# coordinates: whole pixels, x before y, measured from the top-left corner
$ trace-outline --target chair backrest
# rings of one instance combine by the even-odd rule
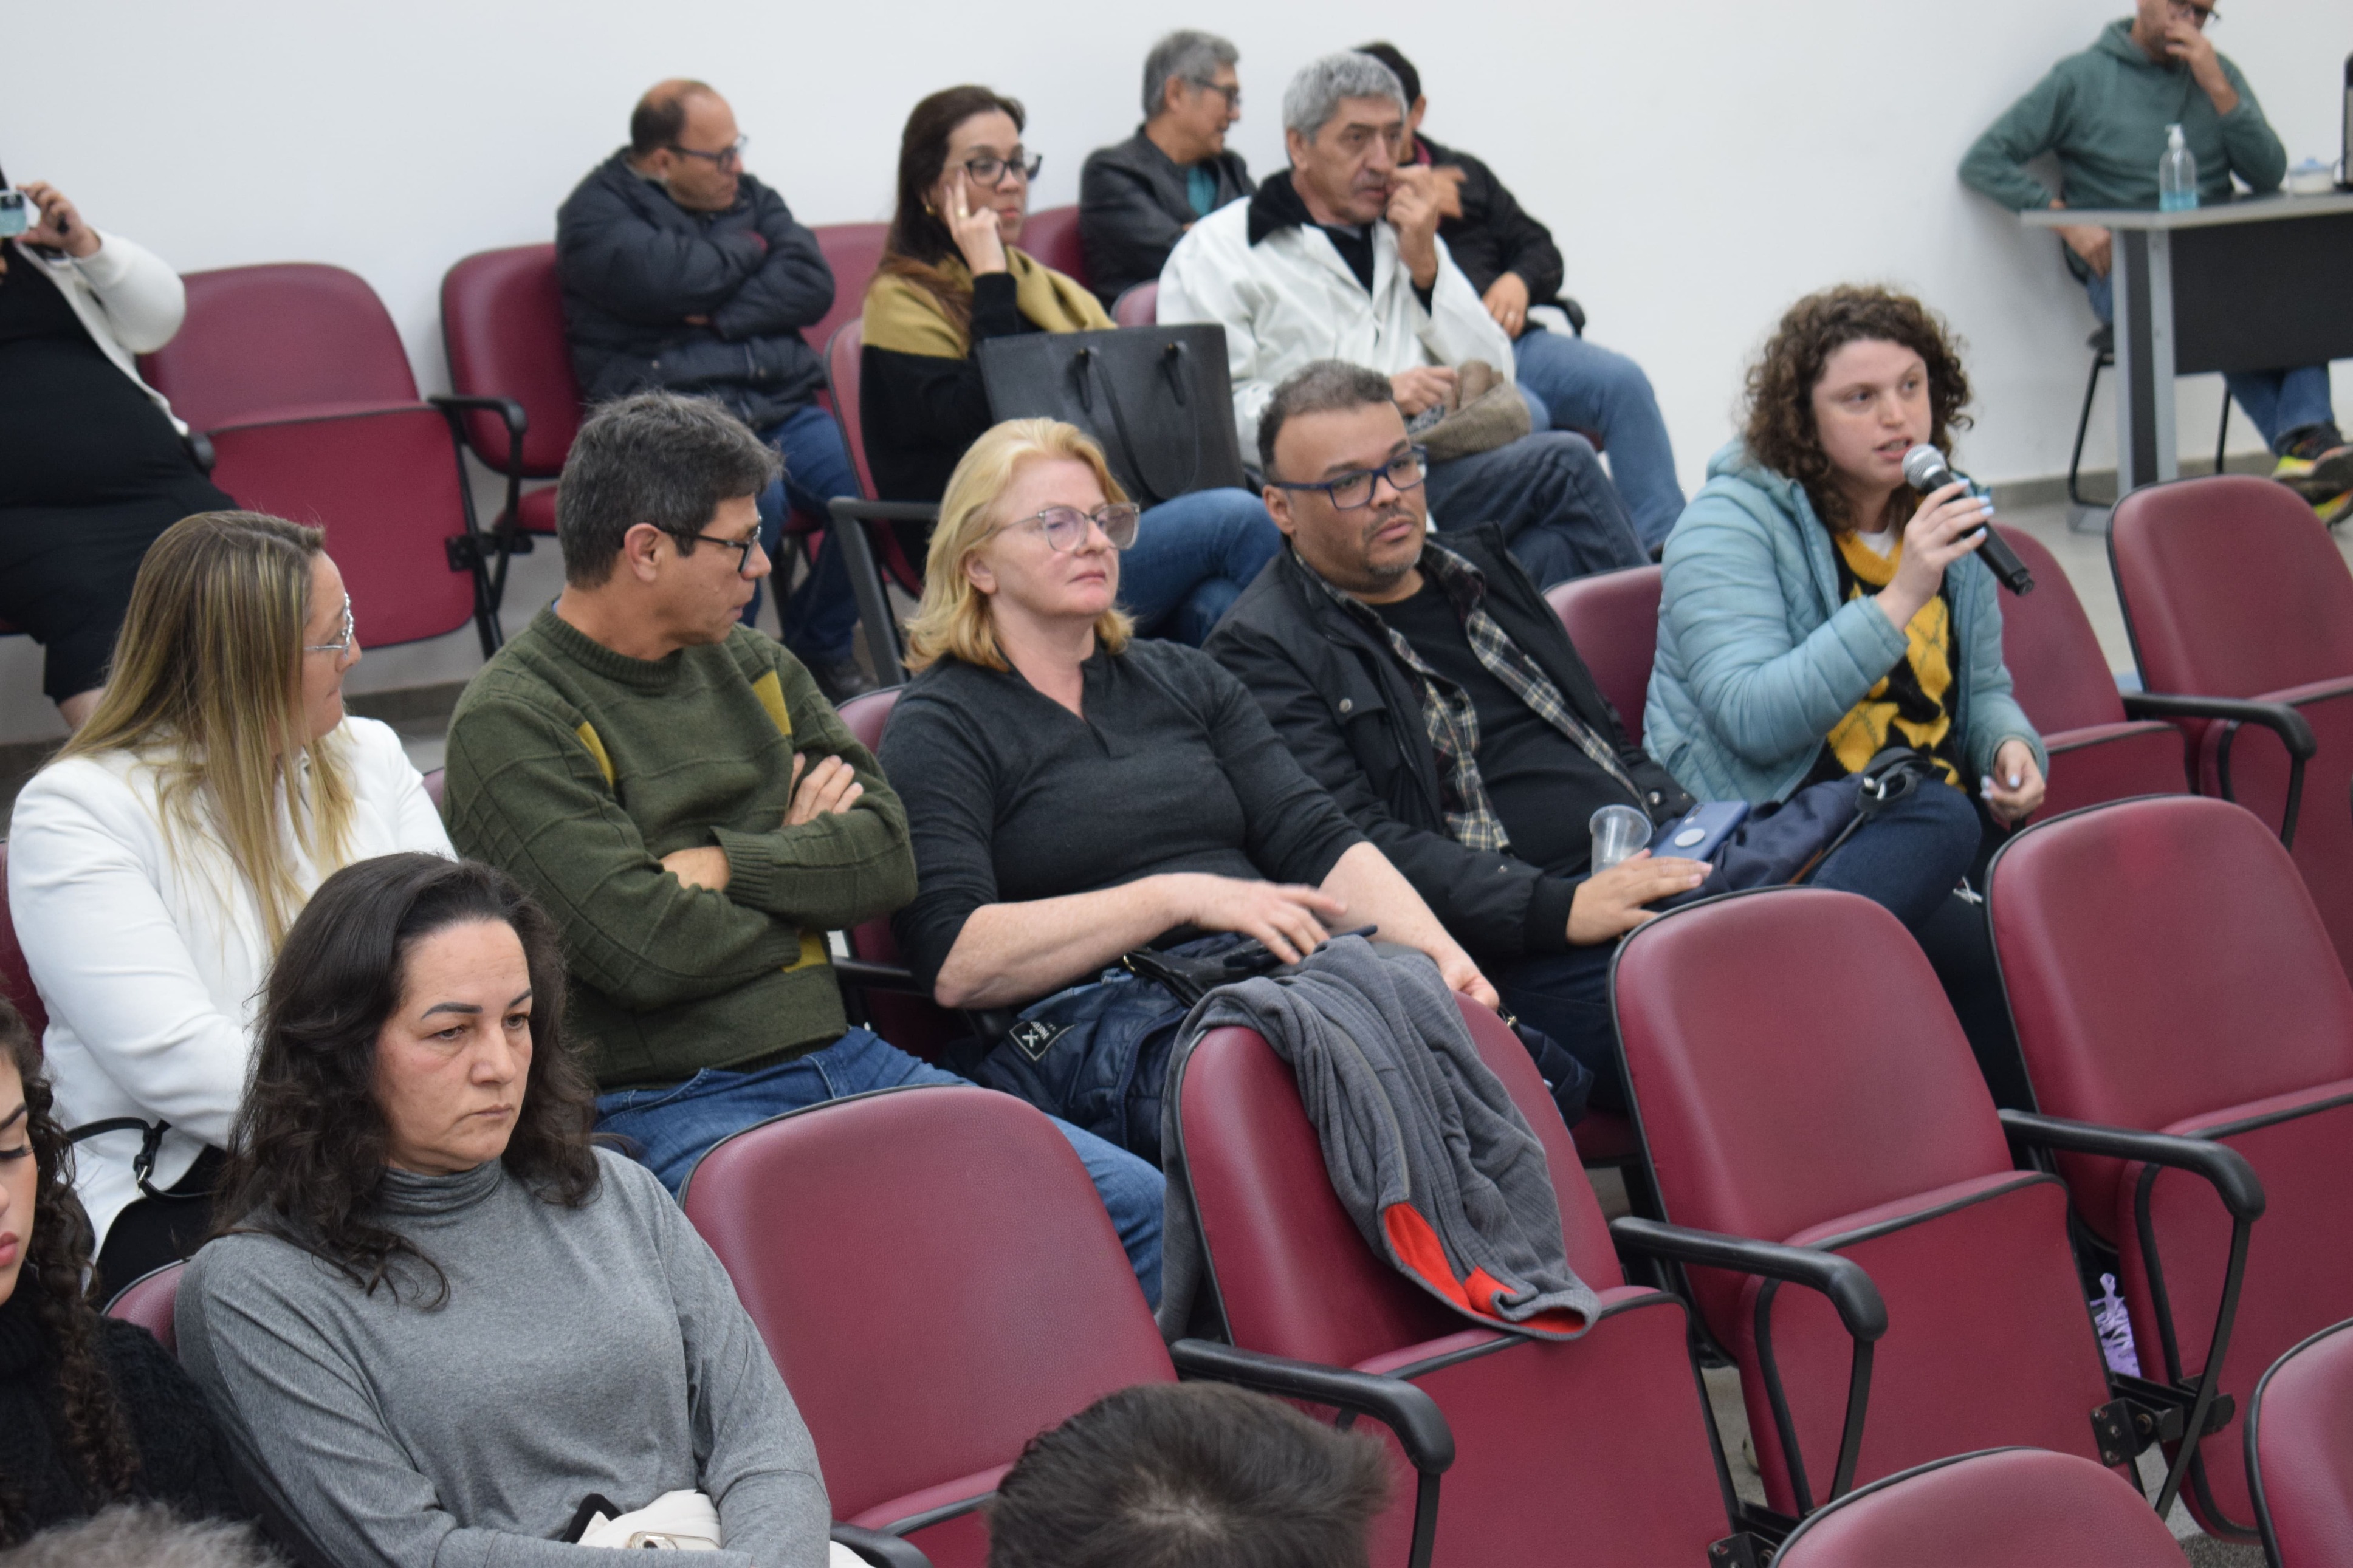
[[[875,500],[878,494],[862,437],[862,412],[860,402],[862,367],[862,319],[853,315],[834,331],[825,348],[827,375],[831,402],[854,465],[863,499]]]
[[[987,1491],[1029,1438],[1122,1386],[1174,1380],[1170,1361],[1108,1216],[1071,1145],[1043,1114],[1015,1098],[974,1087],[920,1086],[849,1098],[783,1116],[722,1141],[697,1163],[681,1196],[686,1214],[724,1264],[812,1433],[836,1517],[853,1521],[926,1491],[980,1477],[965,1496]]]
[[[2088,1459],[2022,1447],[1979,1452],[1924,1465],[1858,1489],[1807,1517],[1775,1556],[1776,1568],[1882,1568],[1899,1562],[1906,1568],[2182,1568],[2186,1559],[2170,1532],[2132,1485]]]
[[[2353,674],[2353,573],[2310,507],[2290,489],[2265,479],[2244,475],[2200,478],[2146,487],[2121,499],[2114,511],[2108,544],[2117,588],[2145,688],[2149,690],[2244,698]]]
[[[824,317],[803,331],[807,342],[822,352],[843,325],[860,318],[864,296],[881,258],[889,226],[886,222],[866,222],[813,226],[813,234],[834,278],[835,292],[832,305]]]
[[[554,244],[542,243],[474,253],[452,266],[443,279],[440,301],[442,330],[453,391],[461,395],[513,397],[525,407],[528,422],[522,447],[524,476],[547,479],[559,473],[582,418],[583,399],[569,354]],[[475,412],[463,417],[467,442],[478,459],[501,472],[509,458],[506,427],[494,415]]]
[[[973,1031],[959,1016],[922,997],[870,986],[864,994],[871,1028],[895,1047],[926,1059],[936,1059],[948,1046],[971,1035]],[[838,710],[853,735],[871,752],[879,752],[884,729],[903,687],[891,687],[853,697]],[[846,934],[852,957],[878,964],[902,965],[907,961],[898,944],[887,914],[853,926]]]
[[[2313,1335],[2284,1355],[2264,1373],[2249,1404],[2244,1441],[2248,1470],[2254,1479],[2256,1516],[2270,1560],[2277,1568],[2314,1568],[2344,1563],[2353,1543],[2353,1319]]]
[[[418,400],[417,384],[396,328],[380,300],[363,278],[342,268],[317,264],[288,263],[216,269],[186,275],[186,315],[180,331],[164,347],[141,359],[142,374],[170,400],[179,416],[198,430],[215,430],[253,414],[339,405],[410,404]]]
[[[1027,216],[1018,247],[1044,264],[1084,285],[1090,281],[1079,229],[1079,207],[1072,205],[1033,211]]]
[[[1640,742],[1655,650],[1662,572],[1657,565],[1644,565],[1573,579],[1552,587],[1545,596],[1567,629],[1571,641],[1631,739]]]
[[[2032,593],[2000,596],[2003,657],[2017,700],[2039,731],[2045,735],[2126,721],[2121,697],[2090,620],[2056,558],[2036,538],[2020,528],[1996,523],[1997,531],[2015,550],[2036,581]]]
[[[0,838],[0,995],[14,1005],[24,1019],[37,1048],[45,1035],[47,1021],[46,1009],[30,977],[29,970],[9,914],[6,888],[7,842]]]
[[[422,775],[423,788],[438,811],[443,809],[446,786],[446,769],[436,768],[426,772]]]
[[[1149,326],[1156,323],[1157,279],[1134,284],[1121,293],[1113,303],[1113,317],[1120,327]]]
[[[176,1352],[174,1316],[176,1292],[186,1265],[176,1261],[153,1270],[124,1287],[109,1300],[104,1310],[108,1316],[137,1324],[147,1331],[168,1351]]]

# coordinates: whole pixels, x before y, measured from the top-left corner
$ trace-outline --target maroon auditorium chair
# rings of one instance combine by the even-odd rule
[[[129,1321],[147,1330],[168,1352],[176,1352],[174,1313],[176,1294],[185,1266],[183,1262],[173,1262],[153,1270],[118,1290],[105,1305],[106,1316]]]
[[[909,558],[893,523],[929,523],[937,518],[936,504],[879,500],[864,444],[860,392],[862,370],[862,321],[854,316],[835,331],[824,348],[830,399],[865,496],[860,499],[838,498],[831,502],[832,520],[841,531],[845,564],[857,596],[870,658],[878,680],[886,687],[902,684],[906,678],[896,626],[887,597],[886,578],[912,595],[921,595],[921,563]]]
[[[1983,1448],[2023,1444],[2124,1466],[2147,1444],[2109,1382],[2070,1249],[2066,1191],[2055,1175],[2014,1167],[2010,1137],[2055,1141],[2060,1126],[1997,1112],[1972,1052],[1920,947],[1891,913],[1857,895],[1813,889],[1778,889],[1721,897],[1655,918],[1625,939],[1613,967],[1612,992],[1630,1090],[1665,1216],[1685,1226],[1838,1253],[1863,1267],[1884,1297],[1889,1326],[1870,1367],[1870,1407],[1855,1481]],[[1848,1399],[1846,1335],[1814,1298],[1715,1270],[1692,1270],[1689,1286],[1707,1328],[1739,1364],[1757,1455],[1775,1508],[1803,1512],[1823,1495]],[[2096,1128],[2107,1149],[2229,1167],[2253,1187],[2242,1160],[2211,1145]]]
[[[840,327],[860,317],[866,290],[880,264],[890,226],[885,221],[816,226],[811,230],[834,278],[835,300],[826,315],[804,331],[805,341],[821,353]]]
[[[2253,1498],[2270,1568],[2336,1568],[2353,1560],[2353,1319],[2317,1332],[2280,1358],[2265,1373],[2249,1403],[2244,1445],[2246,1468],[2254,1483]]]
[[[215,449],[212,480],[247,508],[322,526],[350,592],[362,643],[385,645],[434,637],[474,622],[486,657],[501,641],[494,595],[495,540],[479,528],[457,449],[456,421],[491,404],[461,396],[422,400],[392,318],[364,279],[338,267],[277,263],[189,274],[185,322],[169,345],[140,360],[142,374]]]
[[[1049,267],[1086,286],[1090,281],[1079,233],[1079,207],[1073,205],[1031,211],[1027,216],[1018,247]]]
[[[720,1142],[695,1166],[681,1195],[686,1214],[725,1266],[810,1429],[836,1517],[854,1526],[912,1541],[940,1568],[981,1568],[987,1551],[983,1507],[1028,1440],[1110,1393],[1205,1366],[1269,1391],[1398,1423],[1432,1481],[1451,1458],[1446,1424],[1425,1395],[1402,1380],[1297,1366],[1219,1346],[1164,1343],[1102,1204],[1071,1145],[1041,1112],[1011,1097],[974,1087],[919,1086],[857,1096],[776,1118]]]
[[[2134,1487],[2081,1457],[2013,1447],[1935,1461],[1862,1488],[1814,1513],[1792,1533],[1775,1560],[1775,1568],[2185,1568],[2184,1552]]]
[[[1543,1145],[1555,1184],[1569,1266],[1601,1297],[1603,1315],[1579,1338],[1560,1342],[1477,1327],[1412,1284],[1371,1250],[1335,1196],[1292,1071],[1256,1032],[1230,1027],[1209,1032],[1172,1071],[1182,1151],[1208,1266],[1204,1290],[1234,1344],[1283,1357],[1412,1381],[1444,1411],[1456,1440],[1435,1560],[1452,1568],[1515,1562],[1629,1568],[1759,1561],[1738,1538],[1762,1524],[1736,1502],[1689,1354],[1688,1313],[1674,1296],[1627,1283],[1574,1145],[1523,1047],[1492,1012],[1461,1005],[1485,1061],[1504,1082]],[[1630,1245],[1665,1251],[1696,1244],[1705,1256],[1835,1289],[1866,1341],[1885,1321],[1862,1273],[1823,1254],[1677,1234],[1671,1226],[1621,1220]],[[1394,1564],[1408,1556],[1409,1519],[1399,1502],[1377,1525],[1375,1562]]]
[[[2254,476],[2219,476],[2143,487],[2117,502],[2109,536],[2111,563],[2144,687],[2150,692],[2237,700],[2219,722],[2200,712],[2183,719],[2200,792],[2242,802],[2289,841],[2341,959],[2353,965],[2353,812],[2347,808],[2348,784],[2353,784],[2353,573],[2309,505],[2283,485]]]
[[[14,1005],[26,1023],[37,1048],[46,1036],[47,1012],[30,976],[28,967],[9,915],[6,888],[7,843],[0,838],[0,996]]]
[[[1131,286],[1118,296],[1112,311],[1115,322],[1122,327],[1151,326],[1156,323],[1157,280],[1150,280]]]
[[[1546,601],[1562,622],[1575,647],[1630,738],[1641,742],[1650,678],[1654,661],[1662,572],[1659,565],[1642,565],[1573,579],[1546,591]]]
[[[886,914],[862,923],[846,933],[852,959],[836,964],[840,980],[861,990],[871,1028],[892,1045],[928,1060],[935,1060],[949,1045],[973,1032],[958,1015],[938,1005],[914,984]],[[891,712],[904,688],[894,686],[859,695],[839,707],[839,716],[860,743],[878,755]]]
[[[1988,894],[1996,949],[2038,1109],[2054,1118],[2140,1129],[2237,1152],[2259,1177],[2269,1211],[2245,1241],[2205,1183],[2124,1159],[2063,1155],[2061,1166],[2083,1224],[2122,1254],[2123,1288],[2144,1373],[2176,1384],[2208,1376],[2217,1306],[2235,1285],[2238,1307],[2215,1388],[2242,1406],[2262,1371],[2296,1342],[2353,1311],[2353,992],[2288,851],[2243,807],[2211,799],[2168,798],[2124,802],[2036,825],[2006,845],[1994,860]],[[2205,1444],[2191,1472],[2186,1500],[2210,1533],[2253,1540],[2256,1523],[2236,1436]]]
[[[475,253],[459,260],[444,275],[439,309],[452,388],[492,405],[467,415],[460,425],[468,447],[483,465],[508,477],[509,504],[492,527],[548,535],[555,531],[554,485],[522,492],[524,479],[553,479],[560,473],[584,413],[584,398],[572,369],[552,242]]]

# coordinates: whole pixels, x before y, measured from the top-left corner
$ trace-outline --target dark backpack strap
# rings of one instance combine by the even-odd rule
[[[151,1182],[162,1139],[169,1128],[169,1123],[160,1121],[151,1123],[133,1116],[100,1120],[69,1130],[66,1136],[69,1146],[110,1132],[138,1130],[143,1134],[141,1145],[132,1160],[132,1170],[139,1190],[150,1198],[166,1198],[173,1195],[154,1188]]]

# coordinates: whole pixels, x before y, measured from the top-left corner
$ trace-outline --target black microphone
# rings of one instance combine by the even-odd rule
[[[2003,587],[2015,595],[2024,595],[2034,588],[2034,579],[2026,565],[1989,522],[1982,529],[1978,554]],[[1909,447],[1903,460],[1903,472],[1905,482],[1924,495],[1957,481],[1971,482],[1951,469],[1943,453],[1933,446],[1924,443]]]

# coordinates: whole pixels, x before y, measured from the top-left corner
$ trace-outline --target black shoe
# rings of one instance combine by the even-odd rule
[[[839,705],[854,697],[877,689],[877,681],[853,657],[845,656],[838,658],[804,658],[802,661],[829,701]]]

